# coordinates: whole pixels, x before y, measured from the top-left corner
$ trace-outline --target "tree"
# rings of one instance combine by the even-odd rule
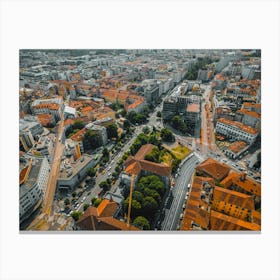
[[[157,111],[156,116],[160,118],[162,115],[160,111]]]
[[[110,184],[106,181],[102,181],[99,185],[99,187],[103,189],[104,191],[105,192],[109,190],[110,186]]]
[[[161,202],[161,197],[160,195],[156,190],[148,188],[145,188],[144,191],[144,195],[147,196],[153,197],[157,202],[159,205]]]
[[[78,211],[74,211],[71,215],[72,218],[76,221],[78,221],[81,216],[82,216],[82,212]]]
[[[89,204],[85,204],[83,207],[83,209],[85,212],[90,205]]]
[[[87,174],[88,176],[93,177],[96,175],[96,169],[92,167],[90,167],[89,169],[88,167]]]
[[[111,124],[106,128],[108,136],[109,139],[116,138],[117,140],[118,136],[118,128],[116,124],[114,123],[115,124]]]
[[[179,116],[178,115],[174,116],[171,120],[171,125],[176,129],[184,133],[186,133],[188,130],[187,126],[183,119]]]
[[[154,198],[150,196],[146,196],[148,197],[145,197],[143,203],[142,208],[143,206],[143,211],[144,216],[151,218],[154,216],[155,212],[158,208],[159,205],[158,204]]]
[[[70,205],[70,201],[67,197],[64,201],[65,206],[66,206]]]
[[[138,191],[134,190],[136,191],[133,191],[132,196],[132,198],[136,200],[140,203],[142,203],[144,199],[144,197],[142,193]]]
[[[151,152],[144,157],[144,159],[150,161],[158,163],[160,163],[160,152],[158,148],[159,147],[154,147]]]
[[[131,207],[131,217],[135,217],[141,214],[142,207],[141,202],[140,204],[137,200],[133,199],[132,198]],[[129,202],[129,197],[126,197],[128,198],[124,201],[123,208],[124,210],[127,214]]]
[[[145,126],[142,130],[144,134],[148,134],[150,131],[148,126]]]
[[[163,128],[160,133],[160,135],[163,141],[170,142],[174,142],[175,140],[175,138],[173,134],[169,129],[165,128]]]
[[[97,208],[102,201],[101,199],[97,198],[94,202],[94,207],[96,207]]]
[[[91,200],[91,204],[94,205],[94,201],[95,202],[97,198],[95,197],[94,196]]]
[[[73,192],[72,195],[73,198],[75,198],[77,194],[76,192]]]
[[[107,148],[105,147],[103,150],[102,155],[103,153],[103,157],[109,157],[109,152]]]
[[[85,148],[86,149],[95,149],[99,147],[100,145],[100,139],[97,133],[91,130],[88,130],[85,135],[83,141],[83,145]]]
[[[143,230],[150,230],[150,224],[148,220],[144,217],[143,216],[139,216],[135,218],[133,222],[133,226],[134,225],[139,228]]]

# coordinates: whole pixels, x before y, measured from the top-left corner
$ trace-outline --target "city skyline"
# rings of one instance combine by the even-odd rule
[[[51,230],[78,231],[85,230],[181,231],[198,230],[261,230],[261,50],[216,49],[210,50],[167,49],[85,50],[20,50],[20,78],[19,82],[20,128],[20,230]]]

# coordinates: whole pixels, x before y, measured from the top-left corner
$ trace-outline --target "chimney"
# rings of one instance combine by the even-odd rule
[[[244,172],[243,171],[240,175],[240,179],[243,183],[246,179],[246,173]]]

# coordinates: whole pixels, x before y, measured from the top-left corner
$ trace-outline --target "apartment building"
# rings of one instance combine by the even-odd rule
[[[219,133],[226,136],[231,139],[244,141],[250,144],[254,143],[259,133],[259,131],[249,126],[247,126],[239,122],[235,121],[228,120],[224,118],[222,118],[217,121],[216,128],[216,133]]]
[[[19,190],[19,205],[20,219],[20,223],[27,219],[41,204],[41,198],[44,197],[47,186],[50,171],[50,167],[46,158],[38,158],[24,157],[20,157],[20,174],[19,179],[20,183]]]

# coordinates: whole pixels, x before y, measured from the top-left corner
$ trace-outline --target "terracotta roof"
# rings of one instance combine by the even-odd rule
[[[87,112],[93,111],[93,108],[91,106],[87,106],[87,107],[82,108],[81,112],[84,114],[89,113]]]
[[[259,131],[249,126],[247,126],[242,123],[236,121],[232,121],[224,118],[221,118],[217,121],[223,123],[227,125],[234,126],[238,128],[239,128],[239,129],[251,134],[257,134],[258,132]]]
[[[70,119],[66,119],[64,122],[64,126],[71,125],[74,123],[74,120]]]
[[[254,111],[249,111],[245,109],[240,109],[242,110],[238,110],[237,113],[241,114],[248,115],[255,118],[261,118],[261,114],[258,113]]]
[[[247,195],[242,193],[231,190],[226,189],[221,187],[215,186],[213,195],[213,199],[216,200],[223,201],[227,203],[251,210],[253,210],[255,209],[254,204],[254,200],[252,196],[251,195]]]
[[[116,202],[108,200],[109,199],[103,199],[102,201],[97,208],[97,213],[99,217],[104,217],[113,216],[117,209],[118,208],[118,204]]]
[[[257,109],[261,108],[261,104],[260,103],[256,103],[244,102],[242,106],[242,108],[249,108],[247,107],[252,108],[259,108]]]
[[[199,107],[201,106],[198,104],[188,104],[187,107],[187,112],[194,113],[199,113],[200,111]]]
[[[54,120],[54,117],[50,114],[38,114],[37,117],[40,123],[44,126],[48,125],[50,123]]]
[[[227,149],[231,151],[236,154],[241,151],[247,147],[248,147],[248,144],[246,142],[242,141],[237,141],[229,145]]]
[[[141,147],[135,155],[135,157],[134,155],[135,159],[140,160],[144,159],[146,155],[150,153],[155,146],[151,144],[146,144],[142,146]]]
[[[43,103],[39,104],[35,106],[34,105],[34,109],[38,109],[47,108],[51,110],[57,110],[59,109],[59,105],[55,103]]]
[[[128,104],[127,110],[130,109],[134,109],[141,105],[141,103],[142,105],[144,101],[140,100],[136,100],[135,102],[129,105]]]
[[[171,167],[167,165],[164,163],[156,163],[145,160],[141,160],[140,162],[141,166],[141,170],[142,169],[161,176],[170,176],[171,171]]]
[[[260,225],[244,221],[244,220],[239,219],[217,212],[213,210],[211,210],[211,216],[210,220],[211,226],[211,230],[247,230],[260,231],[261,229]]]
[[[125,172],[128,174],[134,175],[138,175],[141,172],[142,168],[141,164],[138,162],[136,161],[130,164],[126,167]]]
[[[84,230],[140,230],[133,226],[128,227],[126,223],[118,220],[113,217],[113,215],[117,209],[119,205],[115,202],[107,199],[104,199],[97,208],[92,206],[91,206],[86,210],[81,218],[77,222],[77,226]]]
[[[78,132],[73,135],[72,135],[70,139],[74,140],[75,141],[81,141],[83,138],[86,132],[86,129],[84,128],[78,131]]]
[[[231,168],[225,164],[217,161],[211,158],[209,158],[207,159],[199,165],[196,168],[197,171],[201,171],[205,173],[209,176],[213,178],[217,181],[223,180],[222,179],[226,176],[227,176]]]
[[[145,160],[144,159],[145,155],[149,154],[155,146],[151,144],[146,144],[141,147],[134,157],[130,156],[129,156],[125,162],[125,167],[126,165],[125,173],[133,175],[131,174],[137,175],[143,170],[162,176],[169,176],[171,172],[171,167],[164,163],[157,163]]]
[[[228,187],[236,185],[239,187],[244,190],[257,196],[261,196],[261,184],[249,178],[243,173],[239,174],[241,173],[231,172],[226,178],[220,182],[225,188],[230,188]]]
[[[184,216],[181,225],[181,230],[191,230],[192,228],[192,222],[193,222],[202,227],[206,229],[209,227],[210,216],[210,212],[207,209],[209,205],[204,201],[201,198],[201,192],[203,188],[203,182],[208,182],[213,188],[214,186],[214,180],[211,178],[196,176],[195,175],[192,185],[189,197],[187,202],[187,206],[185,210]]]

